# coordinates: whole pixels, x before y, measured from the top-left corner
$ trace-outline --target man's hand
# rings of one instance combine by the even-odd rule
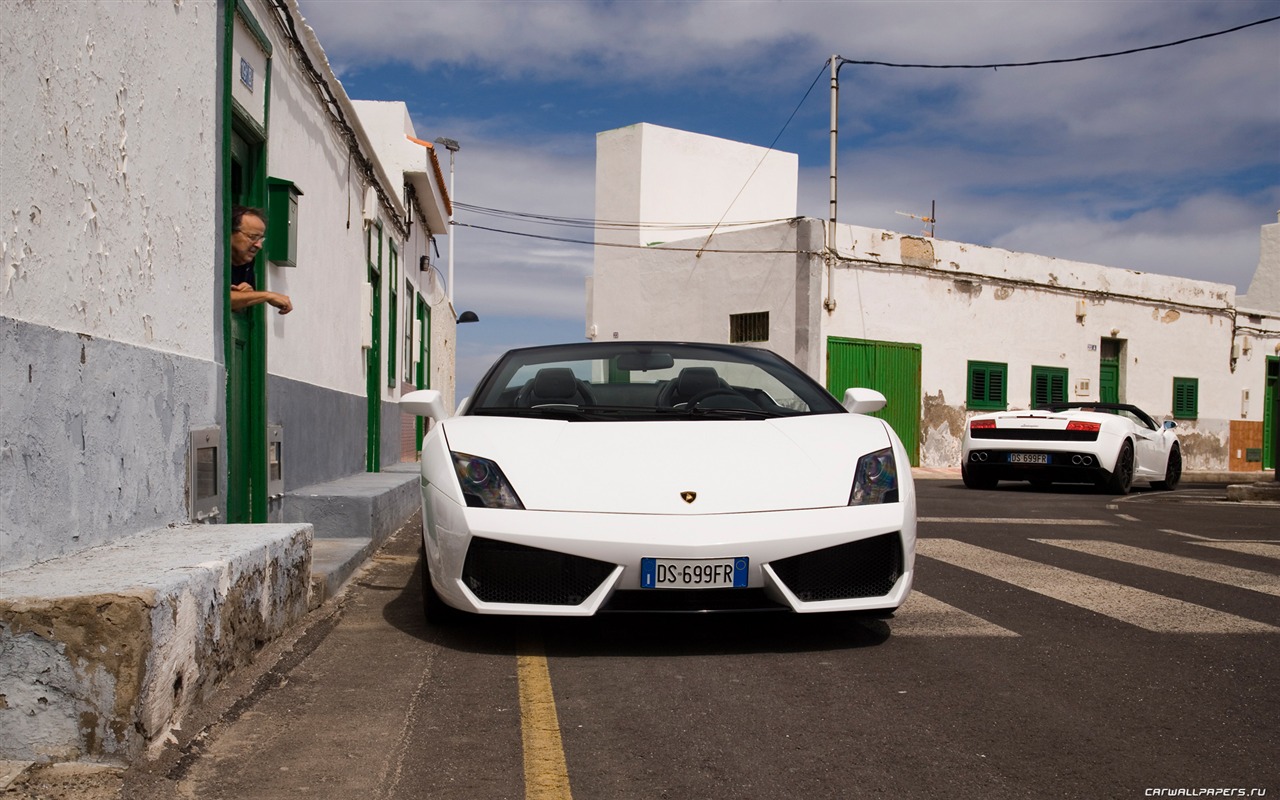
[[[256,291],[249,283],[245,282],[231,286],[230,298],[232,310],[239,312],[259,304],[266,303],[275,306],[280,314],[288,314],[293,308],[290,298],[286,295],[280,293],[265,291]]]

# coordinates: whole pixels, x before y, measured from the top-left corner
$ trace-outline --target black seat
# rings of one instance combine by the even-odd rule
[[[668,382],[659,392],[658,407],[671,407],[688,403],[691,399],[704,392],[715,389],[729,389],[728,384],[720,379],[715,369],[711,367],[686,367],[680,371],[676,378]]]
[[[530,407],[553,404],[589,405],[595,403],[590,390],[583,381],[578,380],[570,368],[543,368],[521,389],[515,404],[520,407]]]

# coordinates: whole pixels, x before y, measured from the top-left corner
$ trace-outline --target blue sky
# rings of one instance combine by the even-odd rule
[[[1164,44],[1280,15],[1280,2],[1165,0],[999,2],[661,1],[299,0],[347,94],[356,99],[406,101],[420,138],[456,138],[455,200],[473,206],[580,219],[593,217],[595,137],[601,131],[647,122],[779,149],[800,155],[799,213],[825,219],[829,188],[829,58],[919,64],[991,64],[1072,58]],[[840,69],[839,222],[921,233],[924,225],[898,212],[926,215],[936,201],[938,238],[1231,284],[1244,293],[1258,261],[1260,225],[1276,222],[1280,203],[1280,27],[1280,21],[1174,47],[1070,64],[975,70],[906,69],[848,64]],[[459,398],[469,392],[488,364],[510,347],[583,339],[591,246],[462,228],[454,230],[455,305],[482,318],[458,331]],[[461,210],[456,222],[590,241],[590,230],[523,224]]]

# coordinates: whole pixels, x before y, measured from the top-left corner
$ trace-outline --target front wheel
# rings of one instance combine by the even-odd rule
[[[1106,487],[1111,493],[1123,495],[1128,494],[1131,488],[1134,474],[1134,451],[1132,442],[1126,439],[1122,445],[1113,470],[1107,482]]]
[[[1176,488],[1180,481],[1182,470],[1182,460],[1179,447],[1175,444],[1171,449],[1168,459],[1164,480],[1152,482],[1153,487],[1159,490],[1172,490]]]

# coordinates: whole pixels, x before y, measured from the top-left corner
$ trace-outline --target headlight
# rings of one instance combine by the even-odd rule
[[[858,461],[853,487],[848,505],[861,505],[899,502],[896,465],[891,447],[882,450],[862,456]]]
[[[495,461],[457,452],[451,453],[466,505],[470,507],[513,509],[524,509],[523,505]]]

